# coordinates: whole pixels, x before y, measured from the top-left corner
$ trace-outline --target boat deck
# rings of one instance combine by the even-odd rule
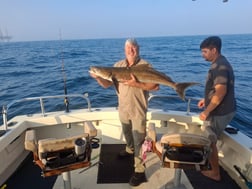
[[[91,165],[92,166],[71,171],[71,189],[87,189],[91,188],[96,189],[106,189],[104,188],[117,189],[131,188],[140,189],[152,189],[175,188],[174,185],[175,169],[161,167],[161,162],[159,158],[155,153],[151,152],[147,153],[146,168],[146,175],[148,182],[144,183],[137,187],[132,187],[127,183],[115,183],[97,184],[97,178],[100,160],[100,148],[92,150]],[[43,178],[39,167],[33,163],[32,155],[29,155],[24,162],[14,174],[0,188],[2,189],[6,188],[11,189],[21,188],[42,189],[64,189],[64,184],[62,175]],[[181,170],[181,184],[175,189],[196,189],[221,188],[238,189],[240,188],[225,171],[222,171],[222,176],[223,178],[221,182],[216,182],[206,178],[201,175],[200,172]],[[73,116],[67,115],[72,119],[78,119],[76,123],[72,123],[70,129],[63,124],[59,124],[47,126],[36,126],[39,125],[43,125],[43,123],[38,121],[44,121],[51,118],[48,116],[45,118],[36,118],[36,122],[32,121],[33,128],[37,130],[38,138],[49,138],[53,136],[58,137],[62,135],[66,135],[71,134],[75,135],[83,132],[83,124],[79,118],[80,117],[85,117],[93,120],[87,116],[76,116],[77,114]],[[98,132],[98,137],[100,140],[100,144],[122,144],[124,141],[121,130],[120,122],[111,118],[115,117],[109,113],[111,117],[104,119],[98,119],[97,114],[94,114],[97,121],[94,121]],[[160,122],[160,117],[163,114],[153,114],[151,122],[156,122],[157,135],[163,134],[168,132],[177,133],[181,132],[181,131],[189,133],[199,133],[200,127],[197,122],[190,119],[190,123],[187,122],[189,118],[185,118],[181,115],[176,117],[170,114],[165,116],[170,116],[174,119],[170,119],[168,126],[161,127]],[[100,115],[104,117],[106,116],[103,111]],[[56,119],[60,119],[59,115]],[[186,124],[181,123],[182,120]]]
[[[154,153],[150,153],[146,162],[146,177],[148,178],[148,182],[144,183],[137,187],[132,187],[127,183],[97,184],[97,178],[99,158],[93,161],[92,166],[88,168],[80,169],[71,172],[71,180],[73,189],[78,189],[85,188],[87,189],[92,188],[103,189],[108,188],[112,189],[129,188],[141,189],[154,188],[165,188],[172,180],[174,176],[174,169],[161,168],[160,165],[159,159]],[[19,169],[6,183],[8,189],[22,188],[33,189],[33,188],[40,189],[63,189],[63,179],[62,175],[49,177],[44,178],[40,176],[41,172],[40,168],[33,163],[32,155],[29,155],[25,161]],[[183,173],[182,175],[182,180],[183,184],[187,186],[188,189],[192,189],[189,182]]]
[[[174,187],[173,181],[175,173],[175,169],[166,168],[162,168],[161,166],[159,157],[154,153],[150,152],[147,154],[146,165],[146,175],[148,182],[144,183],[137,187],[132,187],[127,183],[115,183],[97,184],[97,180],[99,159],[99,148],[93,150],[92,155],[92,163],[91,167],[84,168],[75,170],[71,172],[71,184],[73,189],[87,189],[91,188],[98,189],[122,189],[126,188],[143,189],[147,189],[151,188],[156,189],[175,188]],[[39,167],[33,163],[33,158],[32,154],[31,153],[13,176],[5,183],[8,189],[24,188],[31,189],[64,189],[63,175],[53,176],[44,178],[39,175],[41,175],[41,171]],[[240,188],[225,171],[221,168],[222,181],[219,182],[213,181],[203,176],[199,172],[191,170],[182,170],[182,174],[181,179],[182,185],[176,188],[187,189],[208,189],[212,188],[219,189],[227,188],[232,189],[238,189]]]
[[[24,188],[31,189],[35,188],[38,189],[63,189],[63,180],[61,175],[44,178],[40,176],[41,172],[40,168],[33,163],[33,158],[31,154],[30,154],[14,175],[5,183],[8,189]],[[150,189],[148,188],[158,189],[169,188],[167,186],[174,176],[174,169],[161,168],[160,163],[158,157],[154,154],[150,153],[148,156],[146,175],[148,179],[148,183],[144,183],[137,187],[132,188],[139,189]],[[71,172],[71,176],[73,189],[86,188],[93,188],[93,187],[101,189],[106,188],[114,189],[127,188],[131,188],[129,184],[125,183],[120,184],[116,183],[110,184],[96,184],[97,175],[98,169],[98,158],[90,168],[76,170]],[[186,175],[190,179],[190,183],[187,179],[184,174],[182,174],[183,184],[187,185],[190,189],[194,188],[195,189],[213,189],[211,188],[220,189],[226,188],[231,189],[238,189],[240,188],[225,171],[221,168],[222,181],[219,182],[213,181],[203,176],[198,172],[193,171],[189,170],[185,171]],[[89,181],[84,183],[83,184],[83,180]],[[159,186],[157,188],[157,181]],[[85,179],[80,179],[80,177]]]

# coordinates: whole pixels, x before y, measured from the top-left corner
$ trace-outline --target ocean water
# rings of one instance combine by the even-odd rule
[[[124,45],[125,39],[92,39],[88,40],[66,40],[23,42],[18,42],[0,43],[0,106],[6,105],[10,103],[14,100],[30,97],[54,95],[64,95],[64,77],[66,82],[67,94],[81,94],[88,93],[90,98],[92,107],[96,107],[117,106],[117,100],[116,93],[113,87],[104,89],[97,84],[95,80],[91,78],[88,72],[90,66],[111,66],[117,61],[124,58]],[[137,38],[140,45],[140,56],[150,62],[154,68],[167,74],[176,82],[185,82],[190,81],[199,82],[201,85],[191,87],[186,92],[186,97],[202,98],[204,91],[204,87],[206,76],[210,63],[205,61],[201,56],[199,45],[206,36],[175,36],[171,37],[161,37]],[[245,35],[221,35],[223,43],[222,53],[229,60],[233,67],[236,77],[235,86],[235,90],[237,102],[237,112],[231,124],[247,135],[252,137],[252,43],[252,35],[247,34]],[[9,119],[18,114],[27,114],[40,111],[39,106],[39,102],[25,102],[14,105],[9,109],[8,116]],[[164,109],[172,108],[186,110],[186,105],[179,99],[181,105],[175,107],[173,99],[161,98],[150,101],[150,107],[160,107]],[[46,111],[59,110],[64,110],[64,103],[62,98],[55,101],[49,100],[45,102]],[[171,88],[165,86],[161,86],[159,91],[153,92],[154,95],[177,95]],[[87,107],[87,104],[82,102],[81,99],[70,99],[70,109],[81,107]],[[191,110],[200,112],[194,101]],[[57,104],[55,109],[52,104]],[[0,122],[2,125],[2,118]]]

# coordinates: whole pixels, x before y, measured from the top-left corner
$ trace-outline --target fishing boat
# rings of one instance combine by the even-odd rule
[[[144,159],[147,181],[136,187],[131,187],[127,182],[133,169],[132,157],[126,160],[117,158],[118,150],[124,148],[125,142],[118,117],[117,107],[92,107],[88,95],[76,94],[33,97],[15,100],[4,106],[2,111],[3,123],[0,128],[1,132],[0,141],[0,189],[19,188],[38,188],[71,189],[122,188],[150,188],[154,189],[169,188],[185,188],[189,189],[196,188],[240,188],[244,189],[251,188],[252,174],[252,140],[233,126],[229,124],[217,144],[219,153],[219,163],[221,167],[222,181],[216,182],[201,175],[200,170],[209,169],[210,139],[212,135],[206,129],[197,112],[191,112],[191,104],[199,99],[194,97],[186,97],[185,101],[180,100],[177,96],[166,96],[150,95],[149,99],[150,103],[159,98],[165,98],[168,103],[165,108],[149,107],[147,114],[147,136],[143,145]],[[46,111],[46,104],[50,99],[50,106],[54,106],[52,100],[61,98],[66,100],[78,97],[78,103],[87,105],[87,108],[71,109],[66,102],[66,109],[58,111]],[[40,104],[41,112],[37,113],[29,112],[28,114],[18,115],[8,119],[10,113],[18,106],[22,106],[30,102],[35,102],[28,105],[33,110],[32,106],[36,103]],[[183,103],[186,110],[173,110],[167,109],[170,103]]]

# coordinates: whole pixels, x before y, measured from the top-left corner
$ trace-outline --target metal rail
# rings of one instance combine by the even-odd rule
[[[49,96],[31,97],[15,100],[10,103],[6,106],[3,106],[2,111],[3,116],[3,120],[4,130],[7,130],[8,128],[8,119],[7,121],[8,110],[15,104],[22,102],[30,101],[34,101],[38,100],[40,101],[40,105],[41,111],[42,116],[45,116],[46,112],[45,111],[44,104],[44,100],[47,99],[59,98],[74,97],[82,98],[87,101],[88,107],[88,109],[91,113],[91,105],[90,101],[88,97],[88,93],[83,94],[85,95],[79,94],[73,94],[61,95]],[[150,94],[150,96],[148,99],[149,103],[153,98],[162,98],[177,99],[181,99],[177,96],[167,95],[156,95]],[[187,101],[187,112],[188,116],[190,112],[191,101],[194,100],[200,100],[200,98],[190,97],[186,97],[185,100],[186,103]]]
[[[167,95],[156,95],[150,94],[149,98],[148,99],[149,103],[153,98],[162,98],[177,99],[181,99],[177,96]],[[187,115],[189,115],[189,114],[191,110],[190,111],[191,102],[192,100],[197,101],[198,101],[202,98],[192,97],[185,97],[185,102],[187,102]]]
[[[88,109],[91,113],[91,105],[90,101],[88,97],[88,93],[83,94],[85,95],[79,94],[73,94],[63,95],[49,96],[31,97],[21,99],[17,100],[15,100],[10,103],[6,106],[3,106],[2,111],[3,116],[3,120],[4,130],[7,130],[8,128],[7,117],[9,108],[13,106],[14,104],[22,102],[31,101],[39,100],[40,101],[40,105],[42,116],[46,116],[45,115],[44,100],[47,99],[59,98],[74,97],[82,98],[87,101],[88,107]]]

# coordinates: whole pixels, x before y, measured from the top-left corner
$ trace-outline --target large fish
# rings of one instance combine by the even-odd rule
[[[132,67],[107,67],[91,66],[89,72],[94,74],[104,79],[112,81],[115,86],[118,93],[119,93],[118,88],[118,82],[131,79],[131,75],[132,73],[135,77],[137,81],[148,83],[153,83],[168,86],[174,89],[180,97],[184,100],[185,98],[185,90],[187,87],[199,84],[200,83],[192,82],[188,82],[178,83],[174,82],[171,78],[163,73],[156,70],[146,64],[136,66]]]

